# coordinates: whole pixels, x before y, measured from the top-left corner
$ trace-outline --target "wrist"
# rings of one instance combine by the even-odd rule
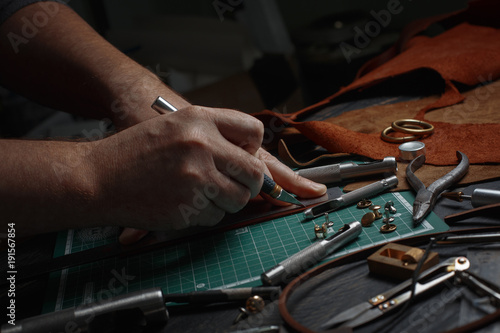
[[[181,109],[191,104],[174,92],[166,85],[153,73],[140,66],[134,75],[129,71],[127,75],[116,75],[122,78],[121,82],[112,81],[108,83],[112,90],[108,102],[111,119],[118,129],[123,129],[160,115],[159,113],[151,108],[151,106],[158,96],[162,96],[178,109]]]

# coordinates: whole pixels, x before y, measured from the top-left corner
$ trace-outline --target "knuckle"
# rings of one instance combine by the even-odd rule
[[[257,158],[253,158],[251,159],[250,159],[247,165],[248,165],[248,171],[251,178],[252,179],[256,181],[260,181],[263,175],[265,169],[263,161]]]
[[[253,117],[251,117],[252,121],[252,127],[254,132],[257,137],[262,138],[264,134],[264,124],[259,120]]]
[[[247,189],[248,190],[243,190],[241,194],[237,196],[234,196],[232,201],[233,201],[230,206],[227,210],[228,213],[235,213],[239,211],[244,208],[250,199],[251,197],[251,191]]]

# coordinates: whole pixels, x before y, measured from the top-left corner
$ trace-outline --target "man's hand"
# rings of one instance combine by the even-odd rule
[[[99,210],[107,212],[106,223],[152,230],[180,229],[191,226],[211,226],[220,221],[226,212],[233,213],[243,208],[250,199],[258,194],[262,185],[264,171],[274,177],[284,188],[304,197],[321,196],[326,190],[325,186],[314,183],[299,177],[288,168],[260,148],[263,135],[263,126],[259,121],[248,115],[231,110],[196,107],[191,106],[174,113],[157,117],[132,127],[100,141],[94,142],[91,158],[97,181],[97,197],[104,206]]]
[[[235,212],[241,209],[250,199],[258,194],[263,180],[264,163],[254,156],[259,149],[263,133],[262,124],[251,117],[236,111],[195,107],[188,107],[178,112],[153,118],[100,141],[95,142],[91,157],[97,179],[98,199],[104,204],[103,211],[107,211],[109,223],[155,230],[181,229],[190,226],[211,226],[218,222],[226,212]]]

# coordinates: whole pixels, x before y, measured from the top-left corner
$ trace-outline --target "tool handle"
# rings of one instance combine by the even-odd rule
[[[386,157],[381,161],[359,164],[350,162],[350,163],[335,164],[311,168],[299,170],[297,174],[303,177],[319,183],[327,184],[332,183],[338,183],[344,180],[367,176],[382,173],[396,173],[397,169],[397,163],[395,157]]]
[[[491,204],[500,203],[500,191],[498,190],[484,189],[475,189],[472,194],[471,197],[471,203],[473,207],[478,207],[487,205]]]
[[[168,312],[163,301],[163,295],[160,288],[155,288],[122,295],[97,302],[83,305],[37,316],[25,319],[20,321],[16,321],[16,325],[4,324],[1,329],[1,333],[32,333],[78,331],[84,331],[89,333],[105,331],[112,328],[107,326],[112,326],[119,325],[123,326],[130,325],[140,325],[145,323],[166,323],[168,320]]]
[[[471,288],[479,295],[483,297],[488,297],[490,303],[496,307],[500,307],[500,287],[489,281],[480,277],[471,272],[465,271],[459,271],[457,275],[459,282],[463,283]]]
[[[264,285],[276,285],[289,282],[299,274],[304,272],[311,266],[317,263],[330,254],[339,248],[358,237],[362,229],[361,225],[357,220],[346,225],[335,234],[319,242],[314,243],[306,248],[286,259],[271,269],[261,275],[261,279]]]
[[[318,183],[328,184],[331,183],[337,183],[342,181],[342,178],[340,170],[340,164],[329,165],[305,169],[300,170],[296,172],[299,176],[306,178]]]
[[[264,174],[264,179],[261,191],[262,192],[267,194],[274,198],[278,196],[281,189],[274,181],[273,179],[268,176],[269,175]]]
[[[226,289],[212,290],[198,291],[187,293],[173,293],[164,295],[165,302],[169,302],[197,304],[207,304],[219,302],[238,301],[244,301],[254,295],[258,295],[265,299],[277,299],[281,291],[281,287],[268,286],[264,287],[254,287],[242,288]]]
[[[387,189],[398,184],[398,180],[395,175],[376,182],[342,195],[342,200],[344,205],[350,205],[360,200],[371,197],[377,194],[382,192]]]

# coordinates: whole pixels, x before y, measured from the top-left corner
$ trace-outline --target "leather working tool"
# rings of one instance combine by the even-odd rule
[[[258,295],[265,299],[274,299],[280,295],[281,287],[255,287],[198,291],[188,293],[164,294],[159,287],[137,291],[58,311],[28,318],[17,322],[15,326],[6,324],[1,327],[2,333],[68,332],[66,331],[91,333],[98,332],[130,331],[134,326],[142,328],[147,325],[165,325],[169,319],[169,313],[165,303],[170,302],[196,304],[207,304],[225,302],[243,301],[254,295]]]
[[[408,182],[417,193],[413,205],[413,223],[415,227],[419,225],[428,214],[432,211],[439,196],[442,192],[463,178],[468,171],[469,165],[469,160],[467,156],[461,152],[457,150],[457,158],[459,158],[460,162],[456,168],[434,182],[426,188],[422,181],[413,173],[417,170],[425,163],[425,155],[420,155],[410,162],[406,170],[406,175]]]
[[[358,164],[352,162],[348,163],[334,164],[310,168],[300,170],[296,172],[298,175],[316,182],[325,184],[334,183],[338,183],[345,180],[382,173],[395,174],[397,171],[397,163],[395,157],[385,157],[382,161],[378,161]]]
[[[264,180],[261,192],[269,195],[274,199],[285,202],[295,204],[304,207],[306,206],[298,200],[292,195],[286,191],[280,186],[273,181],[268,175],[264,174]],[[174,112],[179,110],[171,104],[160,96],[159,95],[151,106],[155,110],[160,113],[164,113],[161,111],[165,111]]]
[[[363,199],[370,197],[398,184],[398,180],[396,176],[392,176],[387,178],[373,183],[345,194],[339,197],[309,208],[304,211],[304,215],[306,219],[312,219],[314,218],[348,205],[353,204]]]
[[[290,281],[309,267],[313,265],[332,253],[337,249],[356,239],[360,234],[362,230],[361,222],[355,221],[343,226],[337,233],[321,241],[314,243],[301,251],[286,259],[261,275],[261,280],[264,285],[276,285]]]
[[[303,315],[297,313],[298,301],[297,297],[307,303],[310,308],[316,309],[315,304],[311,298],[307,296],[319,289],[324,285],[316,283],[323,276],[329,279],[329,284],[333,284],[337,288],[343,288],[351,282],[347,281],[342,282],[335,280],[335,275],[344,267],[352,263],[364,263],[368,256],[372,254],[383,246],[383,244],[378,244],[373,246],[345,255],[318,266],[308,271],[289,283],[282,293],[279,300],[279,312],[288,327],[295,332],[307,333],[318,332],[322,323],[326,322],[328,319],[325,320],[324,311],[320,314],[316,311],[312,311],[306,315],[311,316],[309,323],[304,323],[302,318],[295,317]],[[428,245],[431,237],[440,238],[446,235],[450,235],[448,231],[428,235],[426,234],[398,240],[398,243],[409,246],[421,246]],[[465,326],[454,329],[455,332],[470,332],[486,326],[496,321],[500,318],[500,308],[495,313],[485,316],[466,325],[470,330],[459,330]],[[470,235],[478,235],[482,234],[481,238],[483,238],[485,232],[500,232],[500,226],[484,228],[486,227],[468,229],[456,230],[452,233],[457,236]],[[322,309],[326,308],[330,308],[337,298],[328,292],[332,288],[326,288],[327,298],[334,301],[325,303],[320,298],[318,301]],[[334,332],[351,332],[349,328],[342,328]],[[333,307],[336,309],[345,309],[340,305]],[[319,317],[322,321],[315,324]]]
[[[465,257],[453,257],[423,272],[420,276],[415,288],[414,295],[418,295],[455,277],[455,283],[468,286],[481,296],[487,296],[492,306],[500,307],[500,288],[490,282],[486,281],[470,272],[466,270],[470,268],[470,261]],[[359,304],[340,313],[322,325],[323,329],[330,328],[336,326],[355,328],[370,322],[401,306],[411,299],[411,294],[412,278],[385,292],[370,298],[368,301]],[[434,278],[429,280],[426,278]],[[426,282],[422,282],[425,278]]]
[[[446,192],[441,194],[441,196],[449,199],[461,202],[465,199],[470,201],[473,207],[478,207],[498,203],[500,203],[500,191],[498,190],[486,189],[482,189],[478,188],[473,191],[471,195],[466,195],[462,192]]]

